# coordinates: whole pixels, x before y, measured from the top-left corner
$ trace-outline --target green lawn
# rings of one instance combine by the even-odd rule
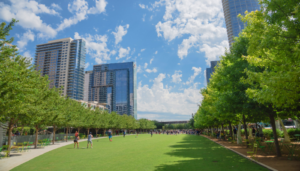
[[[50,170],[48,171],[68,170],[72,171],[81,170],[93,171],[97,170],[108,171],[172,171],[177,170],[190,171],[194,170],[211,171],[251,171],[268,170],[236,154],[201,136],[187,135],[160,135],[154,134],[152,138],[150,134],[139,135],[137,139],[134,135],[124,137],[113,137],[113,142],[109,142],[108,138],[96,140],[93,140],[94,149],[86,149],[86,142],[80,142],[80,149],[74,149],[72,145],[65,146],[42,155],[27,162],[13,169],[15,171]]]

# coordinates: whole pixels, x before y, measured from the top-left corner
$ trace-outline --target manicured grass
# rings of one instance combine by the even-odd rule
[[[201,136],[187,135],[160,135],[154,134],[152,138],[149,134],[139,135],[136,139],[134,135],[124,137],[113,137],[113,142],[109,142],[108,138],[96,140],[93,140],[93,149],[86,149],[86,142],[80,142],[80,149],[74,149],[72,145],[65,146],[55,150],[51,151],[31,160],[13,169],[13,171],[22,171],[43,170],[56,171],[60,170],[65,171],[83,170],[94,171],[99,170],[106,171],[172,171],[176,170],[191,171],[193,170],[198,171],[253,171],[268,170],[236,154]]]

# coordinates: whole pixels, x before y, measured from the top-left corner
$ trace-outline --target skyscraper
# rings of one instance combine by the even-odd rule
[[[241,32],[244,27],[244,23],[236,16],[239,14],[240,14],[244,15],[245,11],[252,12],[250,11],[260,10],[260,6],[258,2],[258,0],[222,0],[223,8],[225,19],[227,29],[227,33],[230,47],[234,41],[234,37],[238,37],[239,32]]]
[[[83,98],[84,69],[86,52],[85,45],[85,41],[81,39],[74,40],[70,38],[66,38],[62,39],[54,40],[44,44],[40,44],[36,46],[36,51],[35,60],[36,70],[40,71],[43,76],[48,74],[50,82],[50,88],[55,87],[64,87],[61,95],[70,97],[70,98],[78,100],[82,100]]]
[[[96,101],[101,104],[104,104],[109,112],[114,111],[121,115],[125,114],[133,116],[135,118],[137,118],[137,95],[136,88],[137,90],[136,73],[136,67],[135,63],[131,62],[127,62],[125,63],[104,64],[98,65],[94,65],[92,73],[90,72],[86,72],[86,78],[89,77],[88,101]]]
[[[206,68],[206,80],[207,84],[211,81],[209,80],[211,77],[211,76],[215,70],[215,68],[219,61],[211,61],[210,64],[211,62],[211,67],[210,68]]]

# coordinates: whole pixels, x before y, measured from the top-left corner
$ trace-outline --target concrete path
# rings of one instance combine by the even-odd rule
[[[7,158],[1,158],[0,161],[0,171],[8,171],[14,168],[15,167],[20,165],[28,161],[45,153],[50,151],[64,146],[69,145],[74,143],[73,140],[69,140],[68,142],[59,142],[53,145],[52,144],[43,148],[33,149],[31,149],[27,152],[18,153],[14,152],[11,152],[11,157]],[[102,137],[98,138],[93,138],[93,140],[98,139],[107,138],[109,137]],[[79,140],[79,142],[86,141],[88,140],[86,139],[82,139],[84,140]],[[82,148],[81,146],[80,148]]]

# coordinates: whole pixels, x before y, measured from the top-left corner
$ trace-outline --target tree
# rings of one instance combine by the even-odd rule
[[[249,44],[248,53],[250,54],[245,57],[250,64],[259,67],[267,68],[263,72],[247,71],[248,76],[247,81],[250,83],[256,83],[259,88],[254,87],[247,90],[247,94],[261,103],[271,103],[277,107],[292,108],[299,108],[300,93],[300,82],[299,77],[300,67],[299,63],[300,59],[299,49],[300,45],[299,40],[300,24],[299,20],[300,15],[299,8],[299,2],[294,0],[261,0],[261,5],[265,6],[261,11],[257,11],[249,13],[244,17],[241,16],[242,21],[247,22],[247,26],[242,33],[249,38]]]

